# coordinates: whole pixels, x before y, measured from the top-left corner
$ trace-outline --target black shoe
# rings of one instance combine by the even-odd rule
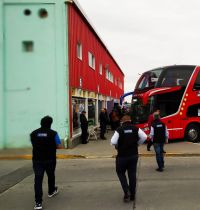
[[[147,148],[147,151],[151,151],[150,148]]]
[[[167,152],[163,150],[163,153],[165,153]]]
[[[55,190],[51,193],[48,194],[48,198],[49,196],[50,198],[57,194],[58,192],[58,187],[55,187]]]
[[[156,171],[161,172],[163,172],[163,168],[157,168]]]
[[[130,200],[130,196],[127,194],[125,194],[123,199],[125,203],[126,202],[129,202]]]
[[[35,210],[39,210],[42,209],[42,203],[36,203],[34,207]]]

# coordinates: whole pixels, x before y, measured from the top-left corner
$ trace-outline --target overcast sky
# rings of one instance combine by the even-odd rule
[[[81,7],[98,34],[101,38],[121,68],[125,75],[125,92],[132,91],[140,74],[150,69],[166,65],[183,64],[200,64],[200,0],[166,0],[164,1],[158,0],[78,0]]]

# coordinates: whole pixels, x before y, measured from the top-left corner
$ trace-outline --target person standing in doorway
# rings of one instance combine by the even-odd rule
[[[86,111],[82,111],[82,113],[80,115],[81,131],[82,130],[81,138],[82,144],[87,144],[88,142],[87,137],[88,139],[88,121],[86,117]]]
[[[114,145],[117,150],[116,165],[116,171],[122,187],[124,194],[124,202],[132,201],[135,200],[136,186],[136,174],[138,158],[138,145],[142,144],[146,141],[147,136],[141,129],[134,126],[131,122],[131,118],[130,116],[125,114],[122,118],[122,126],[121,126],[116,130],[111,139],[111,145]],[[127,181],[126,172],[127,171],[128,173],[128,178],[129,182]]]
[[[151,126],[150,135],[151,141],[153,142],[154,148],[156,155],[156,159],[158,166],[157,171],[162,172],[164,168],[164,158],[163,151],[164,143],[168,143],[168,132],[167,128],[164,123],[160,120],[160,118],[159,114],[155,113],[154,116],[154,120]]]
[[[43,193],[42,186],[44,174],[46,172],[48,179],[48,197],[52,197],[58,193],[58,188],[55,184],[55,179],[56,157],[56,151],[57,147],[58,149],[62,148],[61,146],[61,142],[59,136],[57,132],[51,129],[51,125],[53,121],[52,117],[48,116],[45,116],[45,117],[41,119],[41,127],[38,129],[33,131],[30,135],[32,145],[33,149],[33,154],[32,158],[34,174],[35,174],[34,184],[35,196],[35,204],[34,209],[38,210],[43,208],[42,207],[42,199]]]

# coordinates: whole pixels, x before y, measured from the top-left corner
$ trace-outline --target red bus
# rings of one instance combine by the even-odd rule
[[[149,115],[157,108],[159,108],[162,121],[166,124],[169,132],[169,140],[186,138],[186,140],[195,142],[200,140],[200,66],[184,65],[177,65],[173,66],[168,66],[155,69],[146,72],[141,76],[136,85],[133,95],[132,100],[131,111],[132,119],[133,123],[142,129],[149,135],[149,129],[147,124]]]

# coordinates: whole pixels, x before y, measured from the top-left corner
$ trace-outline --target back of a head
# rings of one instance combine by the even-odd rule
[[[49,116],[46,116],[41,119],[41,123],[40,123],[42,128],[51,128],[51,125],[53,121],[53,118]]]
[[[126,114],[122,117],[122,121],[123,123],[126,122],[131,122],[131,118],[130,115]]]

